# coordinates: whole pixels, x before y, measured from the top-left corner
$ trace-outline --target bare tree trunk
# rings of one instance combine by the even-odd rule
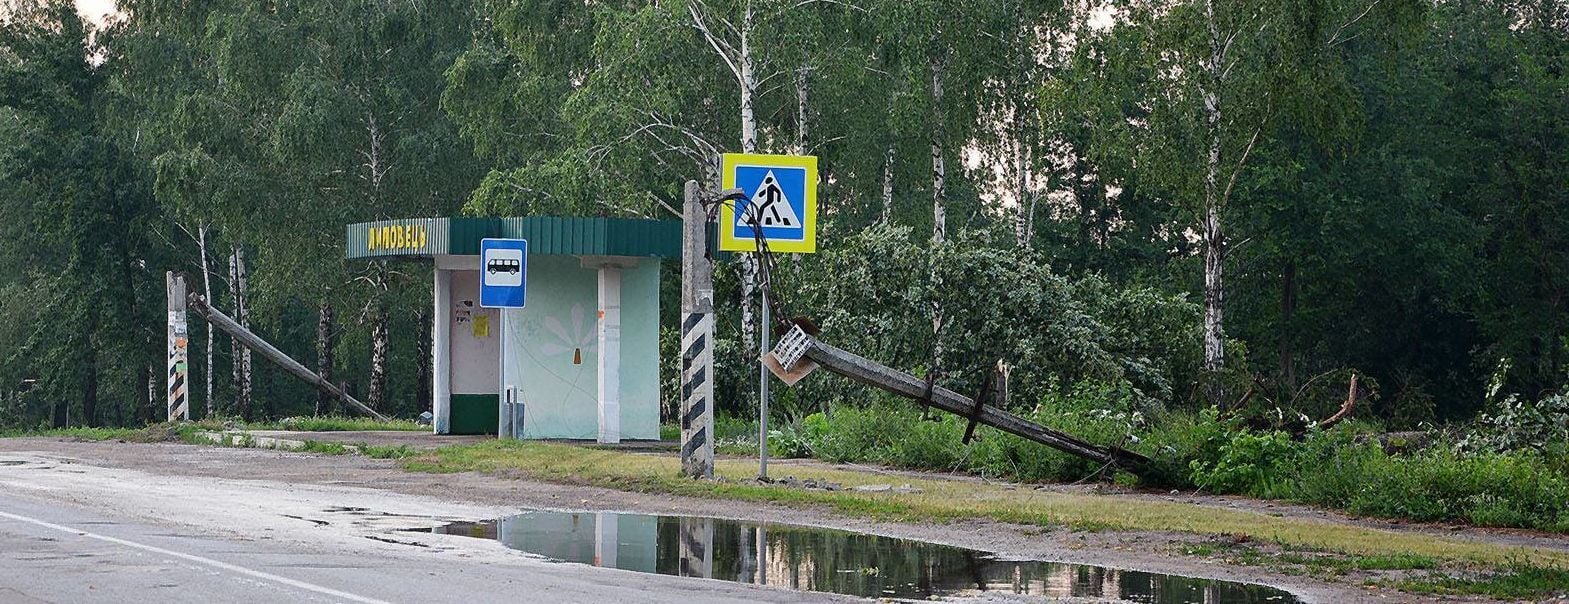
[[[933,170],[933,243],[940,244],[946,240],[946,220],[945,197],[946,175],[942,129],[943,119],[941,105],[944,97],[942,65],[934,60],[931,86],[934,109],[934,124],[931,141],[931,154]]]
[[[90,427],[98,426],[97,415],[99,370],[97,361],[98,357],[96,348],[97,343],[89,336],[85,360],[78,369],[82,380],[82,412],[81,424]]]
[[[1296,272],[1294,260],[1288,260],[1282,272],[1281,282],[1282,286],[1280,320],[1280,366],[1284,385],[1288,388],[1294,390],[1296,385],[1296,378],[1294,368],[1294,335],[1293,320],[1296,303]]]
[[[741,29],[738,61],[740,74],[741,136],[741,148],[743,153],[755,153],[757,149],[757,135],[754,111],[754,97],[757,84],[749,41],[753,16],[750,2],[744,12]],[[751,254],[742,254],[740,258],[741,266],[741,295],[742,349],[747,359],[757,355],[757,320],[754,305],[757,295],[757,259]]]
[[[333,340],[334,320],[334,311],[330,303],[324,301],[319,306],[319,316],[316,334],[317,364],[317,371],[324,381],[331,382],[334,362],[334,344]],[[332,414],[336,398],[325,391],[318,389],[315,410],[315,415]]]
[[[145,403],[150,415],[147,419],[148,423],[158,422],[164,419],[159,412],[158,406],[163,400],[157,391],[157,384],[153,378],[154,375],[159,375],[159,370],[155,367],[150,365],[142,368],[141,387],[146,396]]]
[[[1220,189],[1222,122],[1219,94],[1221,79],[1221,65],[1222,43],[1214,13],[1213,0],[1206,0],[1205,7],[1211,52],[1205,65],[1202,94],[1208,149],[1204,182],[1204,203],[1201,233],[1204,245],[1204,371],[1215,372],[1224,368],[1224,292],[1223,285],[1224,237],[1221,222],[1221,206],[1223,201]],[[1208,394],[1211,404],[1220,405],[1225,393],[1218,380],[1214,380]]]
[[[944,153],[943,76],[943,61],[933,59],[931,89],[934,121],[932,129],[931,152],[933,175],[933,227],[932,244],[935,249],[940,249],[946,240],[946,212],[945,203],[946,171]],[[940,371],[943,349],[941,339],[942,311],[940,302],[934,294],[931,303],[933,338],[933,371]],[[941,285],[934,261],[932,268],[933,291],[941,291]]]
[[[230,337],[230,348],[231,382],[234,391],[235,400],[228,413],[238,413],[242,378],[241,354],[243,347],[239,341]],[[241,304],[238,284],[237,257],[236,252],[231,252],[228,258],[228,274],[230,301],[233,308],[235,321],[239,321],[241,317]]]
[[[1017,247],[1030,248],[1032,240],[1031,223],[1033,216],[1033,197],[1031,177],[1032,157],[1032,149],[1026,138],[1026,129],[1022,121],[1025,110],[1022,103],[1017,103],[1014,109],[1013,139],[1014,147],[1014,181],[1016,208],[1014,219],[1014,227]]]
[[[416,335],[417,342],[416,377],[416,407],[420,412],[428,411],[433,413],[432,399],[433,393],[432,382],[433,378],[432,357],[432,315],[428,309],[422,308],[417,314],[417,322]]]
[[[809,126],[808,119],[808,99],[810,67],[803,66],[797,70],[795,81],[798,100],[797,111],[797,117],[798,135],[795,153],[799,155],[807,155]]]
[[[234,354],[233,361],[234,380],[236,392],[235,412],[242,418],[249,421],[252,417],[252,375],[251,350],[231,340]],[[242,247],[236,247],[230,257],[231,297],[235,311],[235,319],[243,328],[250,329],[248,299],[248,272]]]
[[[214,374],[213,370],[214,348],[214,334],[211,325],[204,326],[206,340],[204,369],[205,385],[204,399],[206,407],[205,417],[210,418],[214,416]],[[209,303],[213,302],[212,291],[211,267],[209,263],[208,240],[208,228],[204,221],[198,227],[198,241],[203,282],[203,296]]]
[[[380,410],[385,406],[387,394],[387,364],[389,348],[389,330],[387,313],[384,308],[377,308],[374,315],[374,322],[372,338],[371,372],[366,404],[373,409]]]
[[[895,157],[894,147],[891,143],[886,150],[884,161],[882,183],[882,222],[886,224],[891,223],[894,203],[894,191],[893,172]]]

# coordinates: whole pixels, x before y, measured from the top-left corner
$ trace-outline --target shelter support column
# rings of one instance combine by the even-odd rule
[[[450,433],[451,407],[451,361],[450,348],[453,307],[451,296],[451,271],[441,269],[439,265],[434,268],[432,348],[432,384],[433,430],[437,435]]]
[[[598,443],[620,443],[621,433],[620,385],[621,343],[621,295],[622,271],[619,266],[607,264],[598,267],[598,328],[597,332],[598,424]]]

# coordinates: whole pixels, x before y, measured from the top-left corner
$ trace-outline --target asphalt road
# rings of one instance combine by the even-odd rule
[[[427,501],[403,501],[383,493],[361,493],[354,489],[306,488],[264,481],[173,479],[130,471],[95,467],[54,458],[0,453],[0,603],[251,602],[463,603],[496,602],[643,602],[816,601],[841,599],[834,596],[755,587],[720,581],[662,576],[546,561],[508,550],[486,540],[397,532],[398,523],[423,522],[404,512],[375,518],[334,510],[380,502],[397,511],[429,506]],[[436,516],[474,514],[474,509],[428,509]]]

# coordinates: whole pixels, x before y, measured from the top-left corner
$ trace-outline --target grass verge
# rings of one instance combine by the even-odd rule
[[[1392,587],[1412,593],[1439,595],[1484,595],[1495,599],[1543,601],[1569,597],[1569,569],[1536,566],[1523,563],[1509,566],[1497,571],[1484,573],[1475,577],[1461,577],[1431,574],[1389,583]]]
[[[246,424],[246,429],[257,430],[281,430],[315,432],[352,431],[419,431],[428,430],[429,426],[422,426],[413,421],[399,420],[381,421],[369,418],[336,416],[304,416],[287,418],[275,422]]]
[[[720,460],[715,468],[720,481],[692,481],[679,477],[679,461],[676,457],[600,450],[550,443],[489,440],[483,443],[445,447],[403,458],[400,463],[406,470],[426,472],[515,472],[540,480],[657,493],[798,505],[822,506],[846,514],[891,521],[925,522],[982,519],[1030,525],[1145,531],[1173,531],[1201,535],[1231,537],[1242,535],[1299,550],[1323,551],[1360,557],[1368,565],[1437,560],[1496,566],[1518,564],[1548,567],[1569,567],[1569,552],[1476,542],[1417,533],[1390,531],[1311,519],[1286,518],[1251,511],[1223,509],[1156,500],[1052,492],[985,483],[903,478],[847,469],[797,466],[775,470],[798,478],[839,483],[848,488],[867,484],[907,483],[921,491],[915,493],[807,490],[755,483],[755,465],[741,460]]]

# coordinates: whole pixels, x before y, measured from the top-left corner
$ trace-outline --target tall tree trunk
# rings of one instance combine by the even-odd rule
[[[387,389],[387,366],[389,347],[389,323],[386,310],[378,305],[373,318],[371,369],[368,392],[366,401],[367,405],[374,409],[383,409],[386,403]]]
[[[1014,219],[1014,228],[1017,247],[1028,248],[1032,245],[1031,221],[1033,217],[1033,195],[1031,178],[1032,148],[1026,140],[1026,134],[1022,116],[1025,111],[1022,103],[1017,103],[1014,108],[1013,140],[1014,146],[1013,160],[1016,209]]]
[[[334,353],[333,331],[334,327],[334,310],[330,303],[323,301],[319,306],[319,315],[316,333],[317,370],[324,380],[331,383],[333,377]],[[315,415],[319,416],[332,413],[335,397],[318,388]]]
[[[753,15],[749,2],[744,13],[741,27],[738,66],[740,73],[741,147],[742,153],[755,153],[757,149],[757,131],[754,110],[754,98],[757,84],[752,55],[749,43]],[[741,268],[741,297],[742,349],[746,358],[754,358],[757,353],[757,319],[754,307],[757,297],[757,260],[754,254],[742,254],[740,258]]]
[[[219,412],[231,415],[238,413],[240,406],[242,374],[241,356],[243,347],[237,338],[230,337],[230,357],[231,383],[234,398],[229,409]],[[239,283],[236,252],[232,251],[228,258],[228,276],[230,303],[234,313],[234,318],[238,321],[241,315],[240,310],[241,306],[239,290]]]
[[[1282,287],[1280,317],[1280,366],[1283,382],[1288,389],[1295,390],[1296,378],[1294,368],[1294,313],[1296,305],[1296,269],[1294,260],[1287,260],[1282,272],[1281,283]]]
[[[68,427],[69,419],[69,402],[65,399],[57,399],[52,406],[52,428],[63,428]]]
[[[1205,65],[1205,73],[1201,77],[1204,84],[1202,94],[1208,149],[1204,181],[1203,223],[1201,233],[1204,245],[1204,371],[1216,372],[1224,368],[1224,291],[1223,287],[1224,239],[1221,222],[1222,196],[1220,189],[1222,121],[1219,93],[1221,78],[1222,42],[1214,13],[1213,0],[1206,0],[1205,7],[1211,52]],[[1212,380],[1208,393],[1211,404],[1220,405],[1226,393],[1218,380]]]
[[[942,103],[944,95],[942,66],[940,62],[933,61],[931,87],[934,114],[931,143],[931,154],[933,174],[933,231],[932,240],[934,244],[942,244],[946,238],[946,213],[945,202],[946,172],[944,152]]]
[[[795,153],[799,155],[807,155],[809,126],[808,119],[808,100],[810,68],[802,65],[796,72],[797,110],[797,120],[798,132]]]
[[[931,144],[931,152],[933,175],[933,229],[932,240],[933,248],[940,250],[946,239],[946,175],[944,139],[943,88],[943,64],[941,60],[933,60],[931,86],[933,109],[933,122]],[[941,333],[943,318],[940,302],[934,293],[931,303],[933,338],[933,371],[941,371],[943,352]],[[933,262],[931,272],[934,292],[941,291],[937,262]]]
[[[884,224],[890,224],[892,219],[894,200],[894,172],[895,150],[891,143],[885,152],[882,181],[882,210],[881,219]]]
[[[251,351],[231,338],[233,374],[235,389],[235,413],[245,420],[252,419],[252,376]],[[243,248],[237,246],[231,254],[229,263],[231,286],[231,298],[235,314],[234,320],[246,329],[250,329],[248,301],[248,275]]]
[[[213,361],[214,357],[214,330],[210,324],[205,324],[204,328],[206,343],[205,351],[204,374],[205,384],[204,399],[206,407],[205,417],[210,418],[215,414]],[[198,227],[198,239],[200,258],[200,263],[203,280],[203,297],[210,304],[214,302],[212,295],[212,273],[209,261],[208,242],[208,228],[204,221]]]
[[[82,380],[82,413],[81,424],[90,427],[96,427],[98,423],[98,391],[99,373],[97,348],[97,343],[94,338],[87,338],[88,346],[84,352],[85,356],[84,361],[78,369]]]
[[[160,422],[166,420],[163,404],[166,400],[157,393],[158,381],[154,380],[153,376],[160,375],[159,368],[149,365],[143,368],[143,377],[141,381],[141,387],[145,393],[148,408],[151,415],[147,420],[148,423]]]
[[[432,321],[433,317],[428,309],[422,308],[417,314],[417,322],[416,335],[417,342],[416,377],[416,408],[422,412],[434,412],[432,401],[433,394],[432,341],[431,333],[433,328]]]

